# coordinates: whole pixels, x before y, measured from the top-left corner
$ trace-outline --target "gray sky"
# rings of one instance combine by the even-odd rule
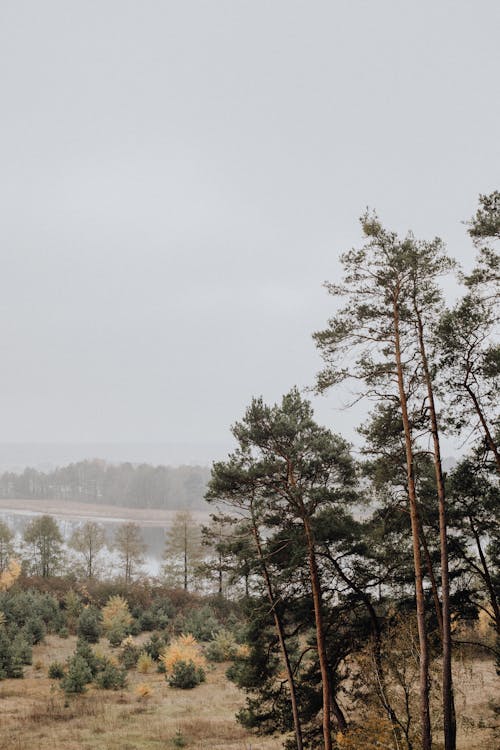
[[[454,255],[468,265],[473,254],[461,222],[473,214],[479,193],[499,188],[499,54],[500,5],[496,0],[296,2],[292,1],[50,1],[1,0],[0,7],[0,265],[1,441],[220,444],[254,394],[273,401],[294,384],[311,384],[320,363],[309,334],[324,325],[332,306],[320,283],[336,277],[338,253],[359,242],[358,216],[367,205],[376,208],[387,226],[426,237],[442,235]],[[338,410],[339,397],[317,400],[317,418],[352,437],[355,416]]]

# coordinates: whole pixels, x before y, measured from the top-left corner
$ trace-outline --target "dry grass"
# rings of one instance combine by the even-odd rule
[[[7,680],[0,683],[0,750],[143,750],[167,750],[174,747],[173,738],[179,730],[186,741],[186,750],[280,750],[282,746],[280,738],[262,738],[249,734],[236,722],[234,715],[244,702],[243,695],[224,677],[225,665],[219,665],[207,671],[207,682],[190,691],[176,690],[168,686],[163,675],[154,672],[146,676],[135,671],[130,671],[128,688],[122,692],[103,691],[90,687],[86,694],[65,700],[55,681],[48,679],[47,668],[53,660],[62,661],[74,651],[75,637],[64,640],[49,635],[44,643],[34,648],[34,659],[43,662],[43,669],[26,668],[24,680]],[[138,697],[137,689],[145,684],[151,687],[151,694],[146,701]],[[101,652],[111,653],[107,642],[102,640],[98,647]]]
[[[224,677],[225,665],[218,665],[207,670],[207,682],[190,691],[177,690],[169,687],[162,675],[155,672],[147,675],[129,671],[129,686],[124,692],[103,691],[90,687],[86,694],[66,700],[54,681],[47,677],[48,665],[55,660],[62,661],[74,651],[75,637],[64,640],[49,635],[45,643],[34,648],[34,661],[42,661],[42,669],[27,668],[25,680],[7,680],[0,683],[0,750],[161,750],[174,749],[173,738],[179,730],[186,741],[186,750],[281,750],[282,742],[279,737],[257,737],[245,731],[233,717],[244,701],[242,694]],[[457,664],[457,710],[460,726],[460,750],[496,750],[488,701],[499,693],[493,665],[486,660]],[[145,684],[152,689],[146,701],[139,696]],[[100,641],[99,650],[105,653],[113,653],[106,641]]]

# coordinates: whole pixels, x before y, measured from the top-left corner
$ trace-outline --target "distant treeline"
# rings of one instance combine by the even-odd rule
[[[22,473],[5,472],[0,477],[0,497],[11,499],[59,499],[133,507],[175,509],[183,508],[194,509],[204,507],[203,497],[210,472],[208,468],[199,466],[182,466],[178,467],[154,466],[146,464],[136,465],[129,463],[109,464],[101,460],[87,460],[56,469],[47,473],[27,467]]]

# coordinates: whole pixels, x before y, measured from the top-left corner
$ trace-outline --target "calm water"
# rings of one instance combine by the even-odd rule
[[[168,524],[164,527],[156,526],[141,526],[140,522],[136,522],[140,528],[143,540],[147,548],[145,556],[144,572],[153,575],[158,575],[162,564],[162,557],[165,540],[165,534]],[[54,515],[65,541],[69,539],[74,530],[80,526],[87,520],[97,521],[104,527],[108,544],[112,547],[112,541],[116,530],[120,525],[129,521],[130,519],[115,517],[111,518],[101,517],[97,518],[83,515],[71,519],[58,517]],[[26,510],[2,509],[0,513],[0,519],[6,523],[16,536],[16,543],[20,544],[24,530],[31,520],[44,514]],[[108,565],[114,566],[117,561],[114,553],[103,550],[103,557]]]

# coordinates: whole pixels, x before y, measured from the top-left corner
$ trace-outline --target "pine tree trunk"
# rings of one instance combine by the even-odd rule
[[[259,532],[252,516],[252,531],[267,590],[268,599],[272,609],[273,617],[287,676],[290,693],[290,697],[297,750],[303,750],[304,746],[303,743],[302,730],[298,707],[295,681],[286,643],[283,625],[276,609],[276,600],[271,580],[263,552]]]
[[[421,553],[420,548],[419,521],[415,483],[412,438],[404,381],[400,336],[400,327],[398,303],[395,297],[393,309],[395,355],[396,370],[405,441],[405,445],[407,476],[407,486],[409,502],[412,536],[415,582],[417,622],[419,642],[419,676],[420,710],[422,741],[422,750],[432,750],[432,738],[429,701],[429,653],[425,619],[425,605]]]
[[[433,458],[438,498],[440,545],[442,614],[442,690],[443,712],[443,725],[445,744],[445,750],[456,750],[456,720],[453,689],[452,672],[452,657],[449,570],[445,486],[442,468],[439,434],[432,381],[429,369],[425,345],[422,318],[415,304],[415,311],[417,315],[419,345],[427,393],[432,438],[433,442]]]
[[[323,702],[323,724],[324,750],[332,750],[331,718],[330,714],[332,703],[330,689],[330,683],[324,631],[321,589],[314,545],[313,535],[308,516],[304,514],[303,523],[306,537],[315,619],[317,648],[322,682]],[[341,728],[345,728],[345,719]]]

